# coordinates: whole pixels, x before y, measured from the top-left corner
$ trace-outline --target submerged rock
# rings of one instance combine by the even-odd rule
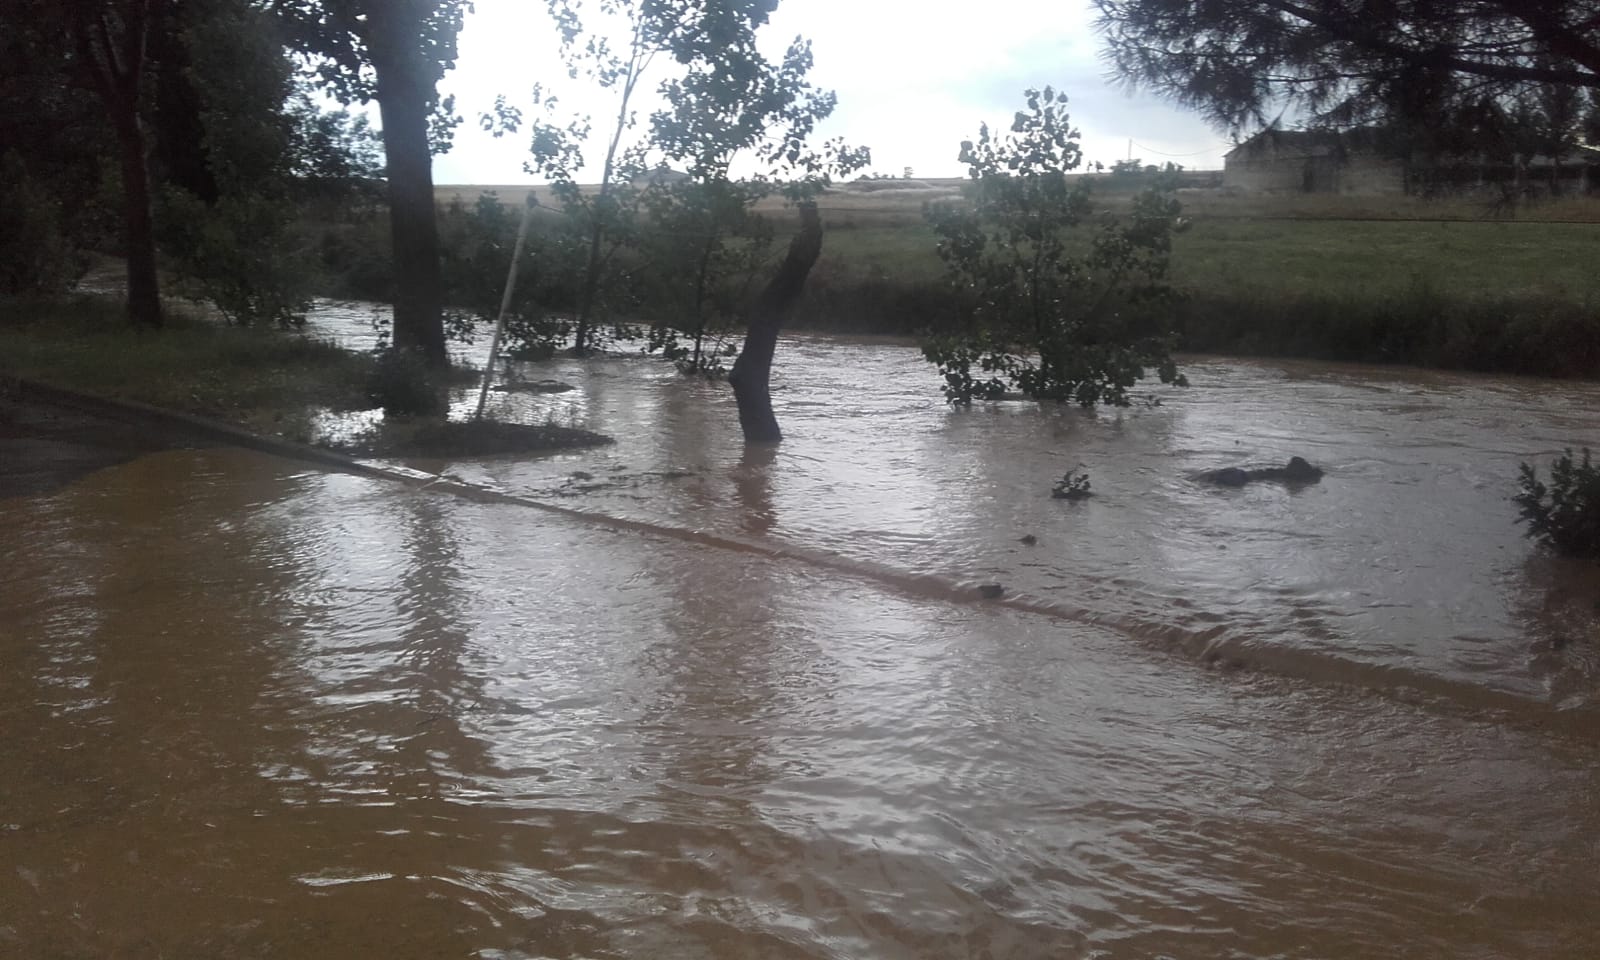
[[[1251,469],[1229,467],[1203,472],[1195,476],[1195,480],[1231,487],[1241,487],[1251,482],[1264,481],[1274,481],[1296,484],[1316,482],[1324,475],[1324,471],[1298,456],[1290,457],[1285,467],[1275,467]]]
[[[1249,482],[1251,478],[1250,471],[1236,467],[1229,467],[1207,472],[1200,475],[1199,479],[1220,485],[1234,487],[1243,486]]]

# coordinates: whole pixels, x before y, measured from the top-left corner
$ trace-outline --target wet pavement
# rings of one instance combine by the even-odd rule
[[[89,473],[157,450],[193,445],[193,441],[133,420],[118,420],[47,403],[24,400],[0,393],[0,498],[35,495],[52,491]]]

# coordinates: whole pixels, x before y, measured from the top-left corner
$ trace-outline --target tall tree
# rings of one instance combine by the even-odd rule
[[[533,170],[549,176],[590,216],[589,254],[581,298],[577,350],[588,347],[586,324],[599,280],[601,234],[634,213],[616,200],[616,165],[639,170],[651,155],[688,169],[690,183],[653,191],[649,205],[657,224],[693,225],[682,245],[695,261],[677,276],[692,288],[693,369],[701,369],[700,341],[711,270],[730,232],[750,227],[752,204],[780,188],[797,203],[810,198],[834,176],[853,172],[870,162],[868,151],[833,140],[814,148],[810,141],[817,125],[833,112],[835,95],[815,88],[807,79],[813,60],[809,42],[797,37],[777,61],[762,54],[758,36],[779,0],[601,0],[600,11],[627,23],[627,47],[614,54],[603,38],[593,35],[580,48],[576,41],[586,33],[573,2],[550,0],[550,7],[568,49],[570,69],[617,91],[618,111],[605,146],[602,189],[596,197],[582,197],[571,177],[579,162],[578,144],[590,131],[584,118],[562,126],[546,120],[533,124]],[[767,389],[778,328],[800,292],[821,245],[821,224],[814,208],[802,204],[800,234],[777,275],[748,310],[746,344],[730,375],[747,441],[772,442],[781,439]],[[656,87],[665,105],[651,115],[646,138],[629,149],[621,149],[624,134],[636,125],[629,103],[644,71],[661,53],[671,56],[673,73]],[[521,122],[521,113],[501,101],[485,125],[505,131]],[[730,171],[741,156],[764,172],[737,182]]]
[[[46,19],[41,5],[18,4],[0,35],[0,166],[0,282],[0,292],[54,292],[62,290],[82,272],[78,249],[88,246],[93,233],[106,246],[105,216],[98,202],[103,158],[119,153],[100,100],[89,87],[88,77],[77,73],[72,48],[58,16]],[[82,83],[63,82],[63,78],[77,75]]]
[[[729,373],[747,443],[777,443],[783,438],[771,405],[769,384],[776,340],[783,321],[803,291],[805,281],[821,250],[822,227],[813,198],[833,177],[846,175],[870,164],[870,152],[835,139],[814,147],[810,141],[817,125],[830,116],[837,102],[834,93],[816,88],[807,80],[813,61],[810,42],[797,37],[775,63],[757,53],[752,36],[747,47],[738,47],[726,36],[713,32],[695,39],[709,51],[705,64],[660,87],[667,106],[653,117],[655,141],[667,158],[687,165],[692,179],[703,184],[728,183],[735,160],[743,153],[770,171],[739,192],[746,208],[774,189],[781,189],[790,200],[799,203],[800,229],[775,275],[747,310],[745,342]]]
[[[1539,88],[1600,89],[1600,10],[1592,0],[1095,0],[1110,62],[1121,77],[1198,110],[1219,125],[1235,131],[1269,122],[1288,109],[1315,121],[1338,127],[1376,121],[1395,121],[1439,129],[1459,122],[1469,126],[1487,110],[1538,97]]]
[[[667,38],[663,18],[672,19],[674,5],[652,0],[601,0],[599,10],[603,18],[626,22],[626,41],[622,50],[614,50],[606,37],[587,32],[576,0],[548,0],[548,8],[561,33],[563,55],[570,74],[613,93],[616,110],[605,146],[599,188],[591,198],[576,186],[571,165],[561,161],[569,155],[557,145],[553,153],[540,146],[560,143],[536,127],[530,170],[548,175],[569,212],[586,217],[588,233],[586,257],[573,338],[573,352],[581,356],[589,350],[593,336],[594,308],[606,260],[604,246],[607,233],[631,220],[638,204],[635,190],[617,191],[615,181],[643,170],[644,144],[637,143],[625,149],[624,137],[636,124],[632,100],[655,57],[664,51]]]
[[[158,0],[76,0],[67,5],[62,23],[73,52],[71,63],[79,77],[85,78],[99,97],[116,137],[122,189],[128,316],[135,325],[161,326],[162,316],[158,282],[148,142],[144,115],[149,42],[162,8]],[[29,3],[27,12],[38,14],[41,4]]]
[[[562,53],[570,77],[611,92],[616,109],[605,130],[598,189],[581,188],[575,179],[584,160],[576,144],[591,132],[587,117],[563,124],[548,118],[532,122],[532,157],[526,169],[549,179],[566,212],[586,229],[588,249],[575,321],[573,351],[581,356],[593,345],[595,308],[607,262],[617,247],[632,241],[627,229],[636,224],[644,192],[631,181],[646,170],[646,161],[667,123],[684,126],[676,116],[658,113],[646,127],[639,124],[633,101],[645,76],[657,61],[668,61],[678,77],[717,73],[724,79],[724,98],[763,79],[768,64],[757,49],[756,35],[778,5],[775,0],[598,0],[586,15],[579,0],[546,0],[561,37]],[[484,123],[498,135],[516,129],[522,120],[521,111],[500,99]],[[534,106],[549,109],[557,100],[540,86],[534,89]],[[682,81],[669,79],[659,86],[666,92]]]
[[[273,0],[272,7],[288,26],[292,46],[315,63],[325,88],[343,103],[377,101],[383,129],[396,285],[393,334],[395,347],[420,351],[432,366],[447,363],[443,320],[438,237],[432,175],[433,147],[447,148],[450,123],[438,119],[450,112],[450,103],[439,99],[437,83],[456,62],[458,37],[470,0]]]
[[[305,307],[308,266],[305,245],[294,233],[300,143],[294,138],[295,118],[288,109],[295,69],[273,17],[252,0],[181,0],[181,30],[157,41],[159,79],[155,129],[160,187],[157,198],[158,237],[168,273],[211,302],[230,322],[293,324]]]

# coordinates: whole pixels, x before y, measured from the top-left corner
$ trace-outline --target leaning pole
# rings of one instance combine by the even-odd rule
[[[522,214],[494,331],[478,400],[473,420],[481,420],[504,332],[505,321],[515,286],[520,258],[529,224],[531,212],[536,202],[534,195],[530,190]]]

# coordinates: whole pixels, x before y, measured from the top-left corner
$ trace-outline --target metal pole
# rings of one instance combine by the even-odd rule
[[[531,189],[526,200],[515,243],[497,319],[475,413],[474,420],[481,419],[503,335],[506,316],[514,290],[520,257],[524,244],[532,209],[536,201]]]

